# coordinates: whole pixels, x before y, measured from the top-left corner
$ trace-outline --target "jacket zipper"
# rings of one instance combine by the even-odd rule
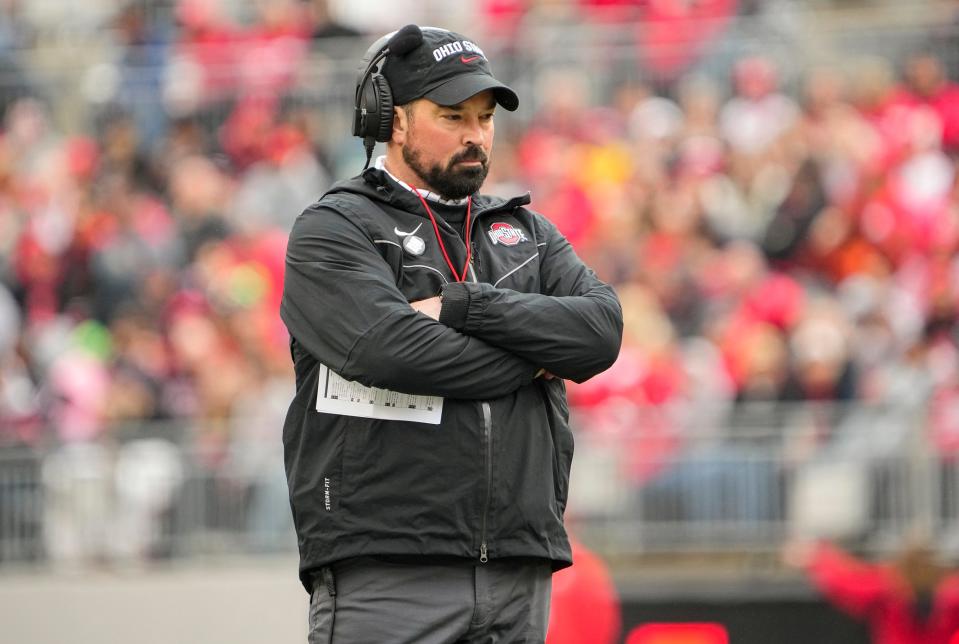
[[[472,269],[474,262],[479,270],[480,266],[480,262],[476,244],[475,240],[471,240],[471,249],[472,249],[470,262],[470,266]],[[473,277],[473,282],[477,281],[475,275]]]
[[[486,486],[483,513],[481,520],[481,537],[479,562],[488,563],[488,545],[487,541],[488,523],[492,490],[492,419],[490,403],[482,400],[481,405],[483,416],[483,425],[485,449],[486,481]],[[477,256],[474,250],[469,266],[469,272],[471,279],[474,283],[478,282],[473,263]],[[472,249],[476,248],[474,241]]]
[[[483,417],[483,432],[485,447],[484,454],[486,469],[486,485],[483,511],[481,519],[481,533],[479,561],[484,564],[488,562],[488,544],[487,540],[488,524],[488,517],[490,509],[492,490],[492,417],[490,403],[486,401],[480,401]],[[474,262],[477,256],[475,252],[476,246],[474,241],[471,245],[473,251],[468,267],[469,275],[472,282],[477,283],[478,279],[474,267]],[[477,216],[471,223],[471,231],[476,226]],[[452,229],[444,220],[443,223],[447,229]]]
[[[486,563],[488,559],[487,528],[491,499],[492,477],[492,461],[491,410],[489,402],[483,400],[481,404],[483,413],[484,427],[485,456],[486,470],[486,492],[481,527],[481,532],[480,555],[479,559],[481,563]]]

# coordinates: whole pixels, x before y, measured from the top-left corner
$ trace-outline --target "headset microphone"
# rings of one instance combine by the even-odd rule
[[[388,142],[392,135],[393,111],[393,98],[391,89],[387,80],[380,72],[382,67],[381,63],[389,55],[404,56],[423,43],[423,35],[419,26],[410,24],[377,40],[365,53],[360,66],[356,84],[354,102],[353,135],[363,138],[366,155],[365,169],[369,166],[375,142]]]
[[[414,24],[410,24],[403,27],[390,37],[387,45],[391,54],[399,56],[404,56],[423,43],[423,35],[420,27]]]

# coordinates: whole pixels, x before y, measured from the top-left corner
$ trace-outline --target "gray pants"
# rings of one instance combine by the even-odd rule
[[[393,563],[364,557],[342,562],[322,570],[315,580],[311,597],[309,619],[309,644],[448,644],[543,643],[548,621],[551,585],[550,563],[489,562],[484,564],[428,564]]]

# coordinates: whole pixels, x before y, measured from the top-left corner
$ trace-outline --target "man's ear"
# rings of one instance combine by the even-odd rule
[[[394,111],[393,126],[391,142],[397,144],[403,145],[407,139],[409,131],[409,120],[407,112],[404,108],[398,106],[394,106]]]

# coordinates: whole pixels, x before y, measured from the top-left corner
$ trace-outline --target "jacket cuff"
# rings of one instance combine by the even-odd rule
[[[470,304],[470,292],[463,281],[445,284],[441,292],[442,303],[438,322],[456,330],[461,330],[465,327]]]

